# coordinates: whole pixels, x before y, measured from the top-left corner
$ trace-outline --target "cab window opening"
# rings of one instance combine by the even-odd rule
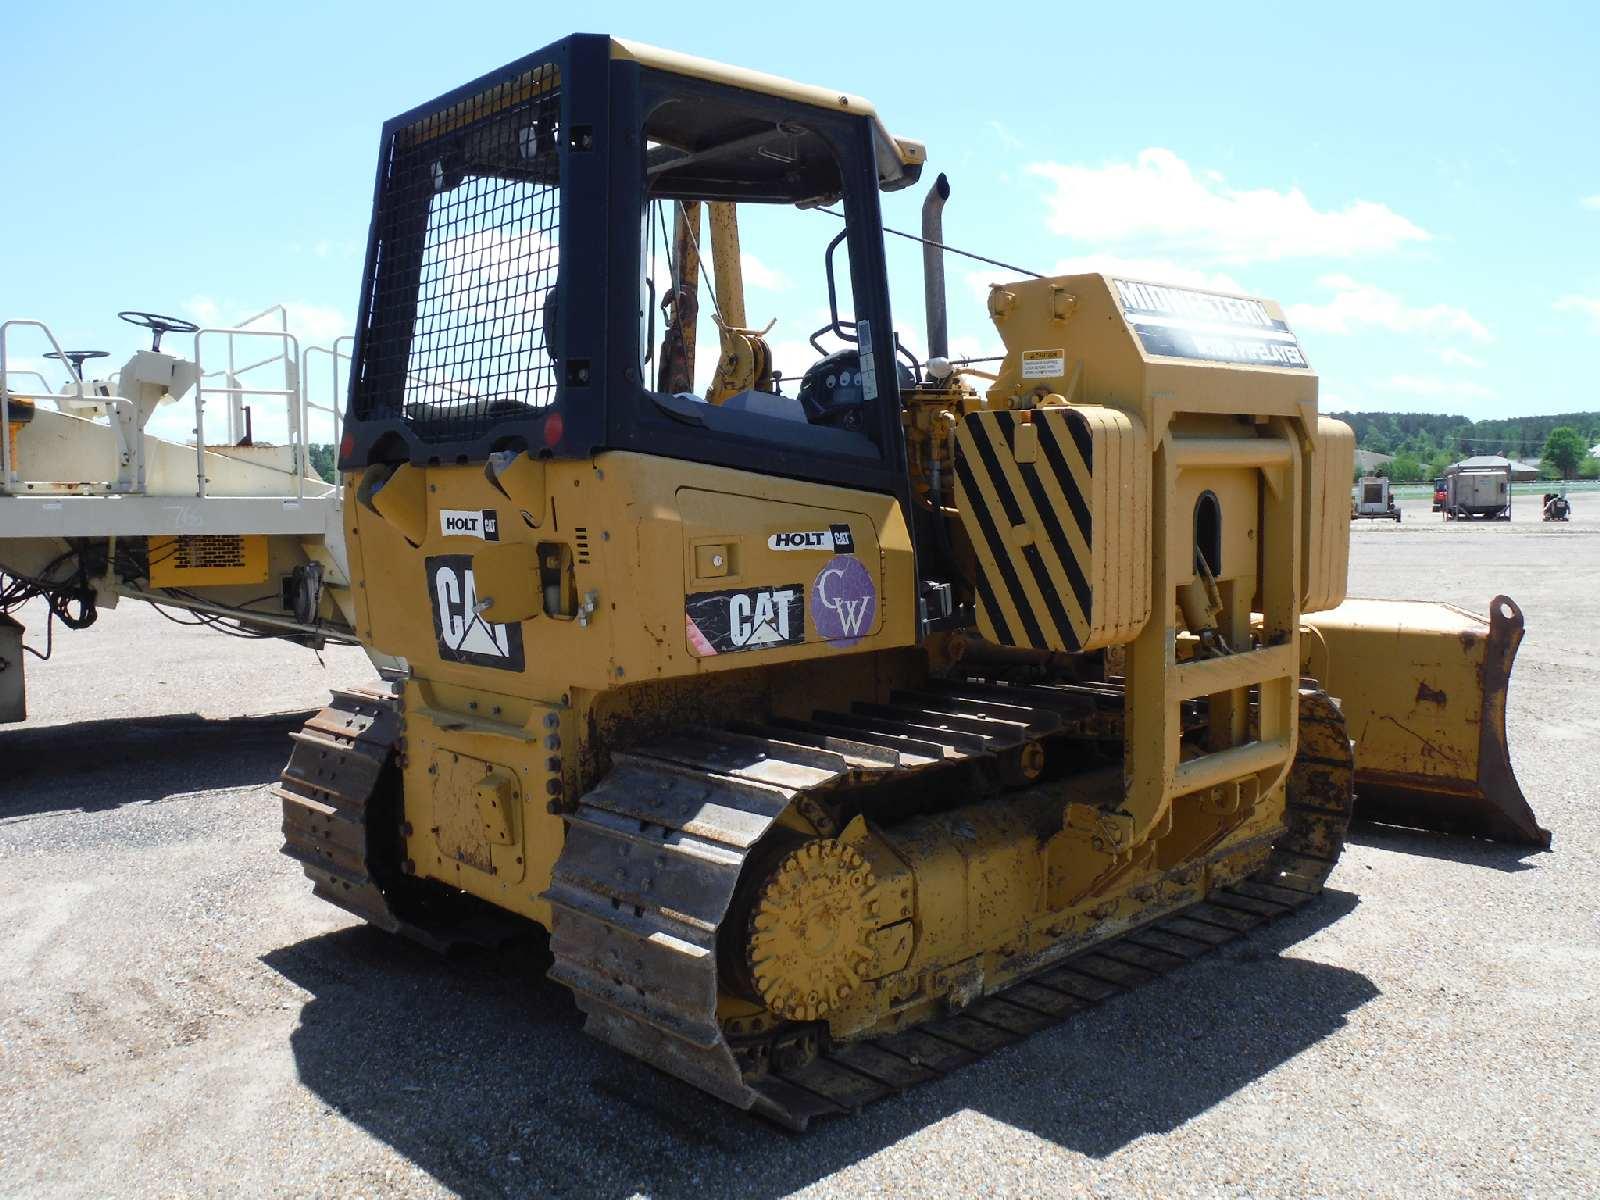
[[[640,375],[649,390],[671,400],[766,418],[759,435],[782,441],[786,427],[810,425],[877,439],[877,380],[863,368],[848,225],[815,209],[849,202],[838,153],[827,137],[789,114],[773,118],[758,105],[671,95],[649,110],[642,139],[646,182],[642,235],[643,265],[639,291]]]

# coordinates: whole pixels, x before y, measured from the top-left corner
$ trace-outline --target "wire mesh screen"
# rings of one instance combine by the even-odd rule
[[[420,437],[435,441],[472,439],[503,421],[527,416],[553,402],[556,394],[555,303],[559,253],[560,81],[548,66],[518,77],[402,130],[394,137],[381,209],[380,237],[363,359],[353,410],[358,420],[406,418]]]

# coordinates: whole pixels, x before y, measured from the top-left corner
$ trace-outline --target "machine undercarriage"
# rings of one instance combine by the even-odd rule
[[[1062,775],[1062,762],[1100,759],[1121,740],[1119,687],[947,680],[842,714],[680,730],[615,754],[612,768],[567,817],[568,836],[552,877],[551,976],[575,990],[590,1033],[724,1098],[796,1129],[924,1082],[1183,964],[1316,897],[1340,852],[1352,809],[1352,756],[1342,717],[1327,695],[1310,686],[1300,691],[1300,749],[1280,802],[1211,822],[1199,848],[1161,846],[1088,880],[1070,878],[1049,847],[1065,795],[1111,795],[1120,782],[1114,765]],[[466,896],[419,880],[394,832],[403,705],[392,693],[343,693],[305,729],[283,777],[286,852],[301,861],[323,899],[437,951],[509,941],[530,930]],[[912,945],[942,920],[960,959],[912,964]],[[1031,783],[1007,765],[1025,756],[1041,762]],[[960,894],[959,913],[929,895]]]

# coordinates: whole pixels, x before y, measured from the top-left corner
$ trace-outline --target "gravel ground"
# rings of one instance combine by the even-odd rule
[[[911,1095],[793,1138],[585,1039],[566,993],[542,980],[535,952],[444,963],[364,928],[313,899],[296,866],[276,853],[278,813],[265,788],[285,757],[284,735],[335,686],[367,677],[360,654],[235,641],[172,626],[139,605],[108,612],[92,631],[58,636],[53,660],[29,668],[34,721],[0,732],[0,1189],[16,1196],[341,1195],[1208,1195],[1579,1196],[1600,1194],[1600,840],[1593,801],[1600,785],[1600,500],[1578,495],[1571,525],[1542,526],[1528,504],[1510,526],[1445,526],[1423,501],[1406,502],[1404,523],[1362,522],[1353,529],[1352,592],[1451,601],[1483,612],[1496,590],[1518,599],[1529,625],[1509,699],[1514,767],[1556,846],[1551,854],[1372,828],[1357,831],[1322,903],[1213,957]]]

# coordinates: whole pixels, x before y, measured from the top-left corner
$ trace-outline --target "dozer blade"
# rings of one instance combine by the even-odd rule
[[[1352,598],[1336,609],[1304,618],[1313,633],[1304,639],[1304,672],[1316,677],[1340,703],[1356,748],[1356,815],[1359,819],[1548,848],[1552,834],[1539,825],[1518,784],[1509,759],[1505,725],[1507,689],[1513,661],[1524,632],[1523,614],[1507,596],[1494,598],[1488,619],[1447,604]]]

